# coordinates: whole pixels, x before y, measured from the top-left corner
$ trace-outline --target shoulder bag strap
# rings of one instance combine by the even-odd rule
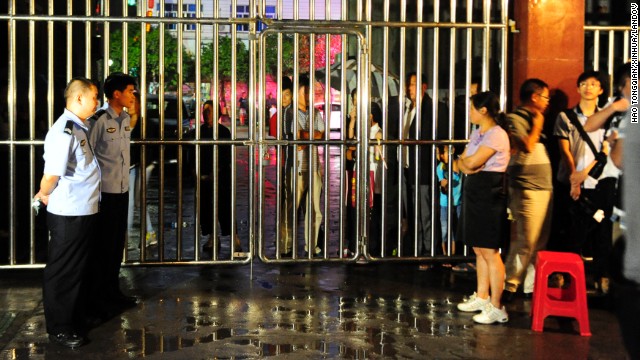
[[[572,109],[568,109],[563,111],[563,112],[578,131],[583,139],[587,144],[593,153],[593,154],[597,156],[599,152],[597,150],[591,139],[578,119],[577,115]]]

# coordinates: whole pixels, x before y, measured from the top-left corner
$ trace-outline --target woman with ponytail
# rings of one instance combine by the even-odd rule
[[[510,158],[510,149],[509,138],[505,130],[506,116],[501,111],[498,97],[490,92],[481,92],[471,97],[470,120],[477,128],[472,131],[469,143],[463,153],[457,160],[457,164],[466,177],[463,183],[463,192],[461,234],[466,245],[472,247],[476,257],[477,288],[475,293],[457,306],[460,311],[469,312],[482,311],[472,317],[475,322],[486,324],[497,322],[503,323],[508,321],[508,315],[500,302],[504,284],[505,268],[499,253],[499,249],[503,243],[507,218],[506,213],[506,193],[505,174]]]

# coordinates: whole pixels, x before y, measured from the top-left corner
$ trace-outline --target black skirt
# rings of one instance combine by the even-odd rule
[[[463,184],[463,191],[462,214],[459,226],[459,234],[465,245],[473,247],[497,249],[502,247],[508,235],[507,204],[507,190],[504,172],[488,172],[482,171],[465,177]]]

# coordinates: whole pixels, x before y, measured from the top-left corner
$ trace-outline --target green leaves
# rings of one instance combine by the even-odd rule
[[[184,48],[182,49],[183,59],[183,64],[182,69],[178,69],[177,65],[179,46],[177,39],[171,35],[171,31],[165,30],[164,35],[164,64],[163,69],[159,69],[160,61],[160,26],[151,26],[150,31],[146,33],[146,69],[148,81],[159,81],[160,74],[164,74],[165,82],[168,91],[177,89],[179,77],[178,74],[183,73],[183,82],[194,81],[194,69],[195,67],[193,54]],[[127,49],[128,61],[126,65],[126,72],[138,77],[141,70],[141,28],[140,24],[130,24],[128,27],[128,45]],[[123,56],[123,33],[121,28],[111,33],[110,40],[110,50],[109,57],[112,62],[110,66],[110,72],[119,71],[125,71],[125,67],[122,62]]]

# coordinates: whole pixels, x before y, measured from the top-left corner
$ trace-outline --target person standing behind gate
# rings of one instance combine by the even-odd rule
[[[217,169],[214,173],[213,165],[214,147],[210,145],[202,145],[200,155],[200,178],[201,182],[200,193],[201,202],[200,209],[200,219],[204,243],[203,247],[204,251],[212,252],[214,241],[217,234],[213,234],[213,209],[216,204],[213,201],[213,191],[214,179],[218,180],[218,210],[217,214],[222,236],[230,236],[232,232],[232,201],[231,185],[232,181],[231,164],[232,158],[231,145],[218,145]],[[213,101],[209,100],[204,103],[202,112],[205,123],[201,125],[200,138],[205,139],[214,139],[214,124]],[[231,131],[218,121],[217,126],[218,139],[231,139]],[[239,235],[234,230],[235,252],[242,252]],[[222,113],[219,105],[218,105],[218,114]]]
[[[141,185],[141,154],[140,145],[131,147],[130,156],[131,167],[129,174],[129,197],[128,220],[127,219],[129,233],[133,232],[134,214],[134,210],[135,206],[139,205]],[[136,101],[134,108],[127,108],[130,117],[131,139],[141,139],[141,119],[141,101],[139,92],[135,92]],[[152,246],[157,245],[157,235],[152,223],[150,214],[147,203],[146,220],[146,246]],[[145,188],[148,188],[149,180],[157,162],[150,161],[145,161]],[[146,159],[151,159],[149,153],[153,151],[150,146],[145,149]]]
[[[472,246],[476,257],[477,290],[465,301],[456,306],[461,311],[468,312],[483,311],[473,316],[475,322],[486,324],[497,322],[503,323],[508,321],[508,314],[500,302],[504,284],[505,269],[499,251],[503,241],[503,229],[506,225],[506,195],[505,174],[510,158],[510,148],[508,135],[502,127],[505,121],[505,115],[500,112],[499,98],[491,92],[481,92],[471,98],[470,118],[472,123],[480,126],[471,133],[469,144],[457,161],[460,170],[467,175],[463,185],[462,236],[466,246]]]
[[[409,227],[409,238],[413,239],[414,229],[417,229],[417,248],[413,250],[419,256],[429,255],[431,248],[431,235],[432,231],[431,216],[431,192],[430,187],[433,171],[432,145],[419,145],[417,155],[414,146],[405,146],[403,158],[398,160],[404,168],[403,179],[403,192],[402,197],[405,203],[403,207],[407,210],[407,215]],[[433,118],[433,100],[427,93],[427,84],[425,76],[421,76],[421,88],[417,89],[417,73],[410,73],[407,77],[407,98],[404,103],[404,109],[402,125],[403,131],[403,140],[433,140],[434,123]],[[439,103],[437,122],[448,120],[446,104]],[[420,100],[420,124],[418,124],[417,104]],[[443,134],[444,126],[440,126],[438,131]],[[395,114],[396,110],[391,110],[389,114]],[[414,205],[417,200],[417,210]]]
[[[91,272],[92,291],[95,316],[104,320],[125,308],[136,306],[136,299],[122,294],[119,283],[119,275],[127,232],[131,126],[129,114],[123,108],[135,108],[135,99],[136,79],[126,74],[117,72],[109,75],[104,82],[104,93],[108,100],[99,116],[91,118],[89,136],[91,144],[95,147],[95,154],[100,165],[102,177],[100,209],[98,227],[98,240],[94,244],[92,251]]]
[[[290,230],[290,224],[292,220],[293,197],[292,192],[292,172],[294,157],[294,145],[288,145],[285,149],[283,159],[284,162],[281,176],[282,182],[280,190],[282,195],[281,208],[281,228],[279,229],[281,236],[281,242],[279,247],[281,257],[292,257],[292,230]],[[294,108],[292,103],[293,95],[293,86],[290,77],[283,76],[281,84],[282,124],[281,128],[282,134],[281,140],[293,140],[293,112]],[[274,130],[274,136],[277,136],[277,114],[273,114],[271,123]]]
[[[98,104],[97,96],[98,90],[94,83],[85,78],[74,78],[68,83],[64,94],[66,105],[64,112],[53,125],[46,136],[44,146],[44,173],[40,185],[40,189],[34,197],[47,206],[47,221],[50,233],[48,261],[44,270],[43,301],[46,324],[46,328],[50,341],[69,348],[76,348],[86,343],[83,332],[85,306],[86,300],[83,294],[84,279],[88,265],[91,243],[97,242],[94,238],[100,195],[100,169],[87,135],[88,128],[84,122],[95,110]]]
[[[552,210],[553,206],[551,165],[545,146],[540,140],[544,122],[544,111],[549,103],[549,86],[540,79],[527,79],[520,88],[521,106],[508,116],[509,133],[512,147],[512,155],[508,170],[509,176],[509,208],[513,217],[511,232],[511,243],[506,262],[506,271],[505,290],[503,294],[503,302],[512,301],[519,286],[524,279],[524,293],[530,295],[533,291],[535,272],[534,268],[537,251],[545,247],[549,237]]]
[[[295,207],[292,202],[287,202],[286,219],[282,223],[286,233],[283,237],[286,243],[290,242],[293,237],[293,224],[292,220],[293,211],[297,212],[302,198],[306,191],[311,198],[311,214],[307,211],[305,215],[305,251],[312,251],[313,256],[320,256],[322,251],[317,245],[319,231],[323,218],[320,206],[320,197],[322,190],[322,179],[317,146],[313,145],[299,145],[297,149],[297,192],[295,196]],[[309,77],[302,75],[299,78],[297,123],[298,139],[302,140],[309,139],[321,139],[324,134],[325,126],[322,116],[312,107],[308,105],[310,86]],[[308,186],[309,173],[313,168],[313,187]],[[308,230],[311,226],[313,238],[309,239]],[[293,124],[290,130],[284,130],[293,132]],[[287,186],[293,184],[287,182]]]

